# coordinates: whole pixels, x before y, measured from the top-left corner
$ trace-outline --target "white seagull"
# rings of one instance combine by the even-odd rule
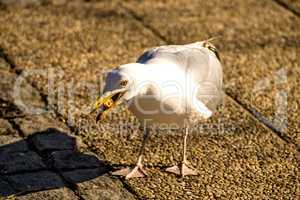
[[[212,115],[216,107],[221,102],[223,94],[222,89],[222,68],[217,50],[208,40],[184,45],[168,45],[153,48],[147,51],[139,57],[136,63],[122,65],[108,73],[103,94],[96,102],[93,107],[93,111],[98,110],[97,121],[103,117],[105,113],[116,105],[123,103],[127,104],[130,111],[138,118],[144,131],[144,136],[136,166],[133,168],[126,168],[113,172],[114,175],[121,175],[127,178],[138,177],[143,177],[147,174],[143,167],[143,150],[149,135],[149,130],[155,129],[168,126],[172,127],[185,128],[185,133],[183,143],[183,159],[181,165],[176,165],[165,170],[182,176],[191,175],[196,175],[198,171],[189,167],[186,157],[186,148],[187,138],[189,130],[188,127],[193,125],[193,121],[197,118],[207,119]]]

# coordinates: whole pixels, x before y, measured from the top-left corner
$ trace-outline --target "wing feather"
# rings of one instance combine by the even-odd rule
[[[188,73],[193,80],[194,81],[199,84],[199,88],[197,92],[197,98],[206,105],[209,109],[214,110],[221,103],[223,95],[222,86],[222,68],[218,58],[215,53],[208,48],[203,47],[200,42],[184,45],[169,45],[152,48],[144,53],[138,58],[137,62],[145,64],[153,62],[161,59],[169,61],[174,63]]]

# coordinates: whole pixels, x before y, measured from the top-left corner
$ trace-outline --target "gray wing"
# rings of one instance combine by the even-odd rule
[[[183,68],[183,70],[190,74],[193,80],[199,84],[199,89],[197,92],[197,98],[205,104],[209,109],[214,110],[221,103],[223,95],[222,86],[222,68],[220,63],[215,53],[208,49],[204,47],[203,47],[199,42],[185,45],[170,45],[153,48],[149,50],[140,56],[136,62],[146,64],[162,59],[170,61]]]
[[[202,47],[198,48],[192,47],[187,48],[180,51],[181,57],[184,57],[186,61],[186,65],[182,67],[192,76],[193,80],[199,84],[199,88],[197,92],[197,98],[207,106],[210,110],[214,111],[218,105],[222,102],[223,97],[222,82],[223,77],[222,76],[222,67],[217,57],[214,52],[213,52],[207,48]]]
[[[155,53],[157,48],[153,48],[145,52],[138,58],[136,62],[139,63],[144,64],[146,63],[154,57]]]
[[[216,57],[212,57],[210,54],[208,62],[206,66],[199,66],[206,70],[205,77],[200,77],[199,88],[197,95],[198,99],[202,101],[210,110],[214,111],[218,105],[222,102],[223,96],[223,85],[222,81],[223,77],[222,72],[222,67],[219,61]]]

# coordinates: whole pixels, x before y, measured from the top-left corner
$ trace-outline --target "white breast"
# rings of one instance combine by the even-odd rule
[[[155,77],[149,84],[148,88],[146,92],[140,95],[135,96],[131,101],[129,108],[134,115],[139,119],[141,123],[146,123],[147,126],[155,126],[164,127],[166,126],[183,127],[186,120],[189,112],[187,110],[189,106],[188,104],[187,89],[186,91],[187,86],[186,75],[178,67],[168,63],[164,67],[158,66],[150,66],[153,71],[149,73]]]
[[[129,106],[130,111],[139,119],[142,124],[147,126],[147,127],[151,126],[155,126],[163,129],[167,127],[175,127],[173,128],[183,127],[187,116],[186,112],[182,112],[177,109],[182,109],[182,107],[178,108],[178,107],[181,102],[178,102],[177,106],[174,104],[168,104],[171,102],[167,100],[168,101],[164,102],[159,100],[154,97],[148,96],[137,96],[132,101]]]

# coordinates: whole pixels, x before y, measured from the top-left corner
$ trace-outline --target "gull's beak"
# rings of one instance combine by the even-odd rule
[[[116,105],[122,103],[123,96],[127,90],[126,88],[121,88],[123,89],[118,89],[111,91],[105,92],[102,96],[97,99],[93,106],[91,113],[97,111],[96,122],[98,122],[101,118],[102,120],[105,113]]]

